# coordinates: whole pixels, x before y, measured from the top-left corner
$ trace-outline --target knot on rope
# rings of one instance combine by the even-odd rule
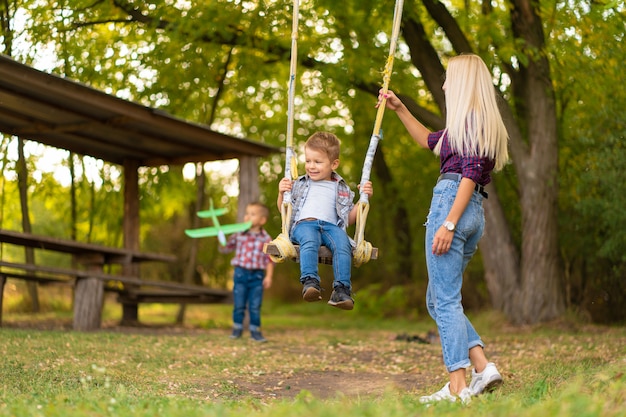
[[[280,255],[269,255],[271,259],[274,263],[282,263],[285,259],[297,257],[297,252],[288,235],[281,233],[270,243],[274,244]]]
[[[275,263],[281,263],[288,258],[297,258],[297,252],[289,237],[290,224],[292,212],[292,205],[287,202],[283,202],[281,209],[282,232],[270,243],[274,244],[280,255],[269,255],[271,260]]]
[[[365,263],[369,262],[371,258],[372,251],[373,247],[371,243],[363,240],[364,241],[358,242],[353,254],[353,261],[355,266],[358,267]]]
[[[357,210],[356,227],[355,238],[356,246],[353,255],[353,261],[355,266],[358,267],[367,262],[371,259],[372,249],[372,244],[364,240],[364,231],[367,217],[369,210],[369,203],[361,201],[357,202]]]

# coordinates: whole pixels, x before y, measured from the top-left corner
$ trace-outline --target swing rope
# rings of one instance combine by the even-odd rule
[[[382,131],[381,127],[386,103],[385,95],[388,90],[389,84],[391,77],[395,52],[400,29],[403,5],[403,0],[396,0],[389,53],[383,74],[383,84],[382,89],[383,97],[378,109],[372,134],[364,163],[360,185],[361,190],[365,182],[369,181],[371,170],[378,143],[382,138]],[[364,240],[364,231],[369,209],[369,200],[367,195],[361,191],[359,200],[357,204],[357,212],[355,238],[356,246],[353,255],[353,262],[357,267],[367,262],[371,259],[372,249],[372,244]]]
[[[396,0],[389,54],[383,73],[383,84],[382,88],[383,98],[377,112],[373,131],[363,167],[360,188],[369,180],[374,157],[379,142],[382,138],[382,131],[381,127],[386,101],[383,93],[387,92],[392,72],[394,56],[397,44],[401,23],[403,0]],[[294,106],[297,53],[298,23],[299,13],[299,0],[293,0],[291,59],[288,104],[288,118],[286,144],[285,177],[294,181],[297,177],[297,163],[293,146]],[[287,259],[295,259],[299,255],[289,236],[292,215],[291,192],[284,193],[281,209],[282,231],[270,244],[275,246],[278,253],[269,255],[273,262],[280,263]],[[369,209],[368,195],[361,191],[357,207],[356,229],[354,238],[356,245],[353,254],[353,262],[357,267],[370,260],[374,251],[372,245],[364,239],[364,231]]]
[[[286,141],[286,156],[284,177],[293,180],[297,179],[297,163],[293,145],[295,88],[297,57],[297,45],[299,13],[299,0],[294,0],[293,3],[291,56],[290,69],[288,101],[288,117]],[[280,255],[269,255],[273,262],[280,263],[289,258],[297,258],[297,252],[289,237],[291,218],[292,214],[291,193],[292,192],[288,191],[284,193],[281,209],[282,228],[280,234],[271,243],[275,245]]]

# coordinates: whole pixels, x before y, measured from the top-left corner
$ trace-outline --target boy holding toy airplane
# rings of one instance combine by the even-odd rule
[[[233,296],[234,300],[233,317],[233,329],[230,338],[237,339],[241,337],[243,332],[243,325],[246,307],[248,308],[250,323],[249,328],[252,339],[258,342],[267,342],[261,332],[261,318],[260,313],[264,289],[271,288],[274,265],[267,254],[263,253],[263,244],[271,242],[272,238],[263,228],[269,216],[269,208],[260,202],[254,202],[247,205],[245,212],[244,221],[251,223],[250,229],[230,235],[225,245],[219,245],[219,253],[229,253],[234,251],[235,255],[231,261],[234,268],[234,278]]]

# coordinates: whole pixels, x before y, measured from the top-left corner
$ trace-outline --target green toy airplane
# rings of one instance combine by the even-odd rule
[[[217,236],[219,241],[222,246],[226,246],[226,235],[247,230],[251,227],[251,222],[247,222],[225,225],[220,225],[217,217],[225,214],[228,210],[225,208],[220,208],[214,209],[212,200],[211,199],[209,210],[200,211],[196,214],[202,218],[211,218],[214,226],[203,228],[185,230],[186,235],[192,238],[199,238]]]

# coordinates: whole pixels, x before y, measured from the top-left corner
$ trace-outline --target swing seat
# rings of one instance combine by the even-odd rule
[[[328,265],[332,265],[332,254],[330,250],[325,246],[321,246],[318,253],[318,263]],[[269,255],[280,256],[280,253],[276,245],[272,243],[266,243],[263,248],[263,252]],[[372,248],[370,259],[378,259],[378,248]],[[299,245],[293,245],[298,255],[294,258],[291,259],[292,261],[299,262]]]

